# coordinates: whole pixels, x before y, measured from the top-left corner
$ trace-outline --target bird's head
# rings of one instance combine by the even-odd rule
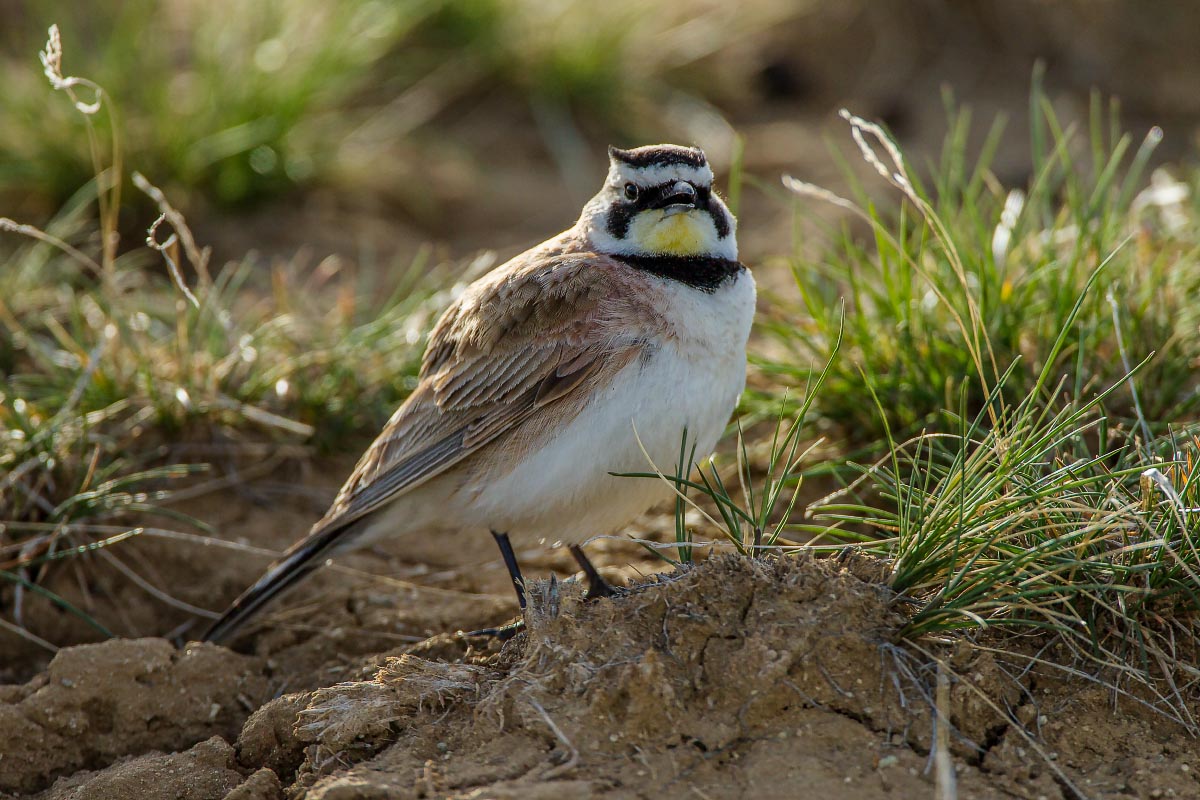
[[[627,150],[609,147],[609,171],[602,190],[585,206],[579,223],[598,252],[615,255],[646,256],[703,257],[737,260],[736,219],[712,189],[713,174],[702,149],[663,144]]]

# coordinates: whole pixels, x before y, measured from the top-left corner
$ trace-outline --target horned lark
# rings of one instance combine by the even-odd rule
[[[423,361],[418,386],[362,457],[325,516],[230,607],[205,635],[208,640],[225,640],[269,601],[337,554],[391,537],[440,537],[451,547],[472,547],[491,530],[504,549],[508,533],[520,538],[574,541],[611,532],[671,493],[662,481],[618,479],[609,473],[646,470],[648,457],[662,468],[676,463],[684,430],[700,455],[712,452],[746,380],[746,345],[755,307],[755,282],[737,258],[736,220],[712,188],[713,174],[701,149],[659,144],[626,151],[610,147],[608,178],[572,228],[503,264],[468,287],[437,323]],[[517,576],[510,547],[505,560]]]

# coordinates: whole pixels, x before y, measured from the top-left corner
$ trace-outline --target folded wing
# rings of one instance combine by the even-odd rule
[[[595,389],[636,356],[643,338],[638,331],[639,301],[612,261],[591,253],[575,253],[542,260],[520,257],[473,284],[442,317],[431,335],[417,387],[359,461],[324,518],[317,523],[307,537],[296,543],[209,628],[205,640],[224,641],[258,610],[337,553],[351,548],[365,517],[448,470],[487,445],[498,442],[539,411],[570,396]]]

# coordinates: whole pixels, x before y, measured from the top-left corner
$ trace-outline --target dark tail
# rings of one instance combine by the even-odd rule
[[[271,565],[267,572],[239,596],[202,636],[201,641],[220,643],[226,642],[248,621],[265,606],[318,568],[337,551],[342,551],[352,529],[344,526],[315,531],[291,547],[280,560]]]

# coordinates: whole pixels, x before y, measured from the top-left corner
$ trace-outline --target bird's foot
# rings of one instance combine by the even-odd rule
[[[491,531],[509,574],[523,616],[502,626],[464,632],[458,634],[467,637],[487,637],[507,641],[526,629],[523,617],[527,604],[524,582],[509,536],[505,533]]]
[[[585,594],[585,600],[592,600],[603,597],[611,597],[617,594],[617,590],[606,581],[578,545],[570,545],[569,550],[587,579],[588,588]],[[492,531],[509,572],[523,614],[527,604],[523,578],[521,574],[508,535]],[[464,637],[486,637],[506,641],[526,630],[524,617],[501,626],[459,633]]]
[[[502,626],[488,628],[462,633],[461,636],[468,637],[485,637],[498,639],[500,641],[507,641],[525,630],[525,623],[524,619],[517,619]]]

